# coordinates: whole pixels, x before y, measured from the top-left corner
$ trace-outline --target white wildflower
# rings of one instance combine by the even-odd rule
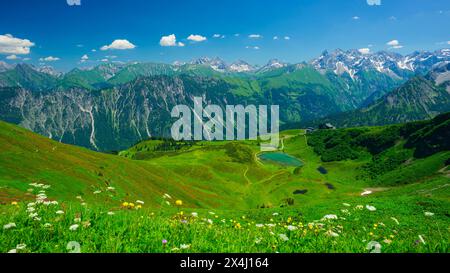
[[[381,244],[375,241],[370,241],[372,242],[369,242],[367,246],[367,250],[371,251],[369,252],[372,253],[381,253],[381,248],[382,248]]]
[[[333,230],[328,230],[325,234],[332,237],[337,237],[340,235],[338,233],[331,231]]]
[[[261,228],[265,226],[262,224],[256,224],[256,227]]]
[[[145,204],[144,201],[138,200],[136,202],[137,204],[141,204],[141,205]]]
[[[18,244],[16,247],[17,250],[22,250],[26,248],[26,244]]]
[[[55,212],[57,213],[55,214],[61,215],[65,213],[63,212],[65,211],[59,210]]]
[[[321,219],[324,220],[331,220],[338,219],[338,218],[337,216],[333,214],[328,214],[330,215],[326,215]]]
[[[297,230],[297,227],[290,225],[286,227],[288,228],[287,229],[291,231],[296,230]]]
[[[288,241],[289,239],[286,234],[279,234],[279,237],[284,241]]]
[[[190,245],[188,244],[181,244],[180,247],[180,249],[189,249],[190,247]]]
[[[74,231],[76,231],[78,229],[79,225],[77,224],[73,224],[75,225],[71,225],[69,228],[69,230]]]
[[[369,195],[373,193],[372,191],[363,191],[365,192],[361,193],[361,196],[364,196]]]
[[[376,211],[377,210],[374,206],[366,205],[367,210],[372,211]]]
[[[9,224],[5,224],[3,227],[3,229],[9,229],[17,227],[16,226],[16,224],[14,223],[7,223]]]
[[[17,253],[17,250],[16,249],[12,249],[7,252],[9,253]]]
[[[428,212],[424,212],[424,215],[428,217],[431,217],[435,215],[434,213],[430,212],[426,211]]]
[[[197,212],[193,212],[190,214],[194,217],[198,217],[198,213]]]
[[[110,211],[106,214],[110,215],[114,215],[115,213],[111,211]]]

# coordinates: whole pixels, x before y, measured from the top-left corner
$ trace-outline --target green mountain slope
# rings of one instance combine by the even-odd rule
[[[340,114],[333,115],[315,122],[320,123],[328,122],[340,127],[364,126],[392,124],[432,118],[439,114],[450,110],[450,77],[448,77],[450,64],[444,64],[437,67],[426,76],[417,76],[411,79],[399,88],[395,89],[389,93],[373,103],[360,109]]]

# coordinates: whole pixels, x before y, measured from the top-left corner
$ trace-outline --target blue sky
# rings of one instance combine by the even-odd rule
[[[112,61],[149,61],[170,63],[177,60],[186,61],[203,56],[218,56],[229,62],[242,59],[254,64],[263,64],[273,57],[292,63],[310,60],[326,49],[368,49],[372,52],[382,50],[390,50],[404,54],[417,50],[432,50],[450,46],[450,1],[446,0],[241,0],[214,1],[210,0],[155,1],[143,0],[2,0],[0,4],[0,60],[11,63],[27,61],[34,64],[45,63],[62,70],[67,70],[76,66],[91,66],[107,60]],[[214,38],[214,34],[219,34],[219,38]],[[86,54],[85,59],[82,63],[81,58]]]

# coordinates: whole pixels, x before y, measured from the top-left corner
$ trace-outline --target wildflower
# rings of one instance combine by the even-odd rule
[[[375,241],[370,241],[372,242],[369,242],[367,246],[367,250],[371,251],[369,252],[372,253],[381,253],[381,248],[382,248],[381,244]]]
[[[31,207],[36,205],[36,203],[32,202],[30,203],[29,204],[28,202],[27,207]]]
[[[331,231],[333,230],[328,230],[325,234],[332,237],[337,237],[340,235],[338,233]]]
[[[210,219],[208,219],[207,221],[211,226],[213,223],[214,222]]]
[[[279,236],[283,241],[287,241],[290,239],[284,234],[279,234]]]
[[[141,206],[140,204],[136,206],[136,209],[142,209],[142,204]]]
[[[9,229],[17,227],[16,226],[16,224],[14,223],[7,223],[9,224],[5,224],[3,227],[3,229]]]
[[[19,204],[15,201],[14,201],[10,203],[12,204],[10,205],[16,206]]]
[[[323,220],[327,220],[338,219],[338,218],[337,216],[333,214],[328,214],[330,215],[326,215],[321,219]]]
[[[193,212],[190,214],[194,217],[198,217],[198,213],[197,212]]]
[[[359,210],[362,210],[364,207],[361,205],[357,205],[355,208]]]
[[[235,226],[236,229],[241,229],[241,224],[240,223],[236,223]]]
[[[178,206],[182,206],[183,204],[182,200],[176,200],[175,204]]]
[[[424,212],[424,215],[428,217],[431,217],[435,215],[434,213],[430,212]]]
[[[52,224],[48,223],[45,223],[44,226],[46,228],[48,228],[52,227]]]
[[[137,199],[136,203],[142,205],[144,205],[144,201],[138,200]]]
[[[74,231],[76,231],[78,229],[79,225],[77,224],[73,224],[75,225],[71,225],[69,228],[69,230]]]
[[[262,224],[257,224],[255,225],[257,228],[261,228],[265,226]]]
[[[276,212],[272,214],[274,216],[278,216],[280,214]]]
[[[36,213],[32,213],[28,215],[30,216],[28,217],[33,218],[38,217],[38,214]]]
[[[79,243],[75,241],[70,241],[66,246],[67,251],[68,249],[68,253],[81,253],[81,247]]]
[[[123,201],[122,206],[126,208],[127,206],[128,208],[129,204],[128,202],[124,202]]]
[[[297,227],[290,225],[286,227],[288,228],[287,229],[291,231],[296,230],[297,230]]]
[[[113,191],[116,189],[113,187],[107,187],[107,190],[109,191]]]
[[[16,247],[17,250],[22,250],[26,248],[26,244],[18,244]]]
[[[374,206],[366,205],[367,210],[372,211],[376,211],[376,208]]]
[[[168,198],[166,199],[172,199],[172,198],[169,194],[165,193],[163,196],[164,199]]]
[[[111,211],[110,211],[106,214],[110,215],[114,215],[115,213]]]
[[[28,207],[27,210],[27,212],[34,212],[35,210],[35,208],[33,207]]]
[[[102,192],[99,190],[95,191],[94,190],[93,194],[100,194]]]
[[[260,244],[262,240],[262,238],[257,238],[255,241],[256,244]]]
[[[369,233],[370,236],[374,236],[374,233],[372,232]]]
[[[369,195],[373,193],[372,191],[363,191],[365,192],[361,193],[361,196],[364,196]]]
[[[9,253],[17,253],[17,250],[16,249],[12,249],[7,252]]]
[[[180,247],[180,249],[189,249],[190,247],[190,245],[188,244],[181,244]]]
[[[56,211],[56,214],[60,214],[58,215],[64,214],[64,211],[60,210]]]
[[[165,239],[163,239],[162,242],[163,246],[167,245],[168,241]]]
[[[287,222],[287,223],[291,223],[292,222],[292,218],[290,217],[288,217]]]

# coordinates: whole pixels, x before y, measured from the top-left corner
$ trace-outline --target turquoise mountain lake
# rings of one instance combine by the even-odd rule
[[[294,157],[284,153],[280,152],[272,152],[268,153],[263,153],[258,156],[262,161],[264,161],[281,165],[285,166],[289,166],[298,167],[303,165],[303,162]]]

